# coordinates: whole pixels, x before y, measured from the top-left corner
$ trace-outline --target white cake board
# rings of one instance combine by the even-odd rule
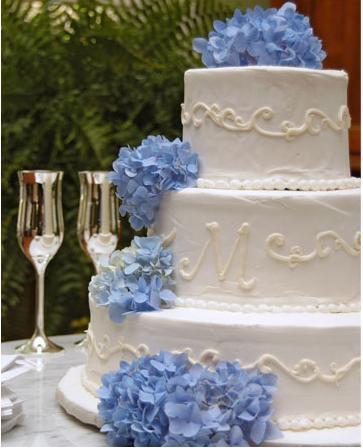
[[[84,387],[81,380],[84,367],[84,365],[73,367],[70,368],[58,384],[56,392],[56,397],[59,403],[65,410],[69,414],[75,417],[83,423],[90,424],[99,427],[101,426],[98,417],[98,411],[97,409],[98,399],[87,390]]]
[[[84,365],[70,368],[60,382],[56,392],[57,400],[67,413],[75,417],[82,422],[100,427],[100,423],[97,409],[98,399],[85,389],[81,380]],[[283,431],[284,438],[264,443],[264,446],[281,447],[301,446],[320,447],[344,447],[361,446],[360,425],[354,427],[317,430],[312,430],[300,432],[296,431]]]

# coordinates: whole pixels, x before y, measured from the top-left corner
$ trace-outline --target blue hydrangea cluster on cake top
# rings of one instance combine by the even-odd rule
[[[121,362],[118,370],[104,375],[99,393],[100,400],[99,411],[103,425],[101,431],[107,433],[108,443],[112,446],[193,446],[197,447],[212,446],[241,446],[260,445],[263,441],[282,436],[271,422],[272,408],[272,397],[276,389],[276,375],[263,373],[258,370],[243,370],[237,362],[219,362],[214,369],[191,363],[186,354],[173,354],[169,352],[162,352],[153,356],[143,356],[131,363]]]
[[[130,246],[120,251],[116,251],[112,254],[109,265],[101,267],[101,272],[97,275],[92,277],[89,287],[89,291],[98,306],[107,306],[110,319],[117,323],[122,322],[126,315],[132,313],[158,310],[162,304],[169,306],[173,303],[175,296],[173,292],[174,282],[172,278],[173,270],[173,258],[170,249],[163,248],[161,238],[154,236],[152,237],[135,237]]]
[[[245,15],[237,8],[233,16],[225,22],[218,20],[214,21],[214,31],[210,32],[208,40],[201,38],[195,38],[193,42],[193,49],[197,52],[202,54],[202,61],[208,67],[242,66],[253,65],[306,67],[316,69],[322,67],[322,60],[327,56],[322,47],[322,43],[313,33],[310,23],[309,18],[296,12],[296,5],[288,2],[279,9],[272,8],[264,10],[257,5],[253,10],[248,9]]]
[[[192,152],[189,142],[183,142],[178,139],[171,141],[162,136],[149,136],[136,148],[123,147],[120,150],[118,159],[113,163],[113,171],[109,176],[110,180],[117,186],[117,194],[122,200],[120,211],[122,216],[129,214],[131,226],[138,231],[143,227],[149,227],[153,224],[156,212],[158,211],[163,192],[195,186],[199,168],[197,153]]]

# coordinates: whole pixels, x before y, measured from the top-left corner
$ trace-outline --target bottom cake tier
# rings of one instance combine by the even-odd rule
[[[360,317],[358,313],[339,314],[303,313],[298,314],[268,313],[245,314],[237,312],[177,308],[128,316],[122,324],[116,324],[109,320],[107,307],[97,307],[90,298],[91,322],[88,331],[88,359],[82,377],[83,386],[95,395],[103,374],[117,369],[120,360],[130,360],[141,355],[154,354],[162,350],[177,352],[187,352],[192,361],[213,365],[219,360],[238,360],[244,368],[259,367],[263,372],[272,371],[278,376],[277,391],[274,400],[274,420],[282,430],[301,431],[315,429],[356,426],[360,424]]]

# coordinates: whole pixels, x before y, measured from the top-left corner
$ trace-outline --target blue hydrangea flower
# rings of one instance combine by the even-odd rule
[[[163,249],[161,237],[155,236],[153,237],[135,237],[130,246],[120,251],[116,251],[111,255],[109,266],[102,266],[99,274],[92,277],[89,287],[89,291],[98,306],[108,306],[109,315],[111,320],[117,323],[122,322],[126,315],[132,313],[159,310],[162,304],[170,306],[176,298],[172,290],[174,286],[173,273],[173,258],[170,249]]]
[[[162,352],[158,355],[142,357],[130,364],[121,361],[119,371],[104,375],[102,379],[102,387],[99,391],[100,402],[99,411],[103,425],[101,430],[107,433],[108,443],[115,446],[135,445],[139,446],[242,446],[259,445],[265,440],[281,436],[270,420],[272,412],[272,396],[275,391],[276,375],[262,373],[258,370],[249,371],[242,369],[238,363],[220,362],[214,371],[198,364],[192,365],[185,354],[176,355],[169,352]]]
[[[265,65],[303,67],[317,69],[322,67],[322,61],[327,55],[322,49],[321,41],[314,35],[308,18],[296,12],[296,5],[287,1],[280,9],[272,8],[264,10],[257,5],[253,10],[249,9],[243,15],[240,10],[236,9],[232,18],[225,21],[216,20],[214,24],[214,31],[209,33],[209,39],[197,38],[193,40],[193,49],[197,52],[202,54],[202,61],[208,67],[259,65]]]
[[[162,245],[162,241],[159,236],[143,237],[135,237],[132,241],[130,246],[120,251],[115,251],[111,256],[111,265],[122,268],[126,276],[152,276],[156,275],[164,278],[165,282],[173,286],[172,274],[173,272],[173,257],[170,249],[163,249]]]
[[[120,211],[122,217],[129,213],[131,226],[139,231],[143,226],[150,227],[153,223],[160,204],[163,191],[177,190],[188,187],[195,186],[199,169],[198,158],[197,154],[192,152],[189,143],[178,140],[170,141],[162,136],[149,136],[141,142],[141,145],[134,149],[126,147],[121,148],[118,159],[113,163],[113,171],[109,175],[109,180],[117,186],[117,194],[122,200]]]
[[[141,446],[162,446],[163,442],[168,431],[169,421],[164,411],[165,402],[168,394],[167,388],[169,380],[174,377],[179,377],[188,371],[189,363],[186,355],[174,355],[162,351],[159,355],[142,357],[131,363],[121,362],[120,367],[117,372],[107,374],[102,376],[102,386],[99,392],[100,401],[98,409],[103,424],[101,431],[107,433],[108,444],[112,446],[126,446],[130,445]]]
[[[116,269],[111,265],[109,266],[100,266],[100,273],[92,277],[91,281],[89,285],[89,292],[93,297],[98,305],[106,306],[110,303],[110,299],[113,294],[117,294],[118,291],[124,290],[127,286],[125,277],[121,269]]]

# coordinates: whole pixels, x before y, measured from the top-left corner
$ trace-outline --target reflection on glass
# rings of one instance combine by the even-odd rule
[[[44,327],[44,279],[47,266],[58,250],[63,241],[64,229],[61,193],[63,172],[58,171],[38,171],[18,171],[20,186],[20,197],[17,227],[17,238],[22,251],[35,268],[36,278],[35,330],[31,339],[17,350],[23,354],[38,353],[49,353],[61,351],[62,348],[50,341],[45,334]]]
[[[107,177],[108,172],[98,171],[84,171],[79,173],[80,183],[80,201],[78,217],[77,230],[78,237],[81,247],[87,256],[92,259],[96,272],[99,272],[100,265],[107,262],[112,252],[116,249],[119,237],[120,225],[118,210],[119,204],[115,192],[115,188],[109,181]]]

